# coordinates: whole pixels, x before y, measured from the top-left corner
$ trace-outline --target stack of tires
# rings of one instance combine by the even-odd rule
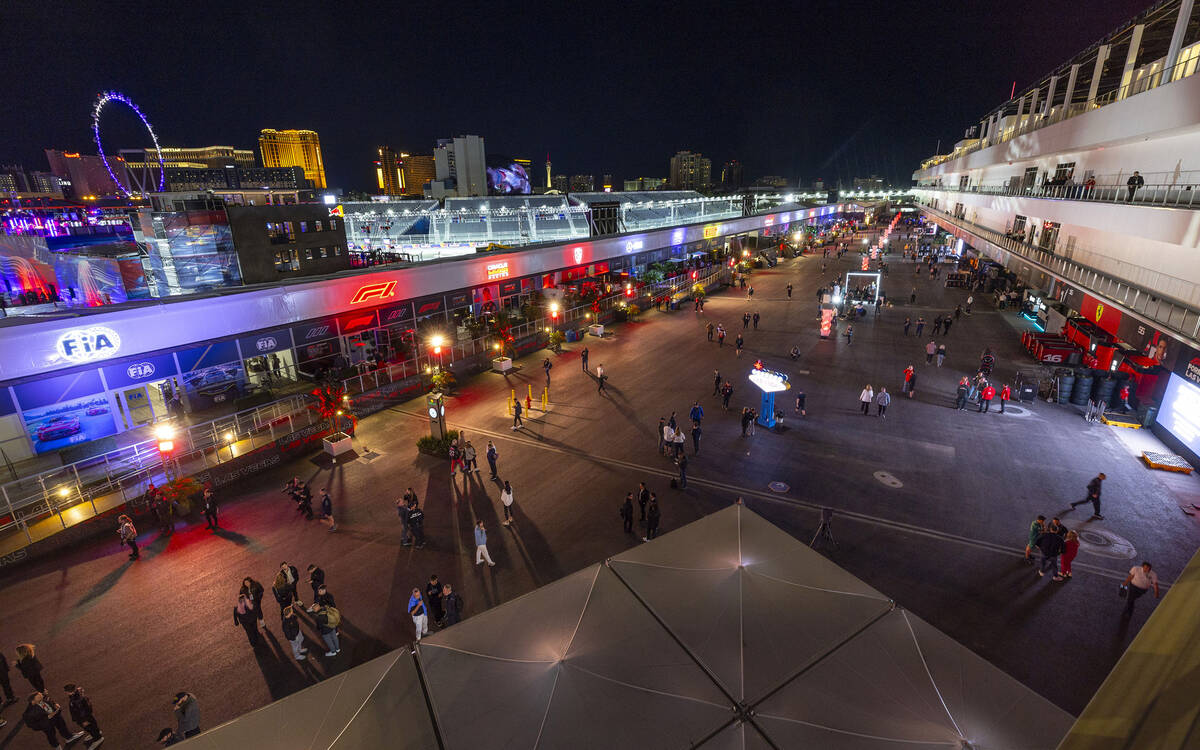
[[[1076,380],[1074,372],[1070,370],[1061,370],[1057,372],[1058,384],[1058,404],[1066,404],[1070,402],[1071,396]]]
[[[1115,389],[1118,383],[1116,378],[1109,375],[1096,380],[1093,390],[1092,399],[1098,402],[1103,402],[1107,404],[1113,404]]]
[[[1094,381],[1093,375],[1091,369],[1081,369],[1075,372],[1074,383],[1069,400],[1071,404],[1078,405],[1086,405],[1092,393]]]

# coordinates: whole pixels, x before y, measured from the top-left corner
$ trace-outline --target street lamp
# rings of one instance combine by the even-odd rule
[[[158,443],[158,447],[163,464],[163,471],[168,480],[170,480],[170,463],[171,455],[174,450],[174,444],[175,430],[171,425],[163,423],[158,425],[155,429],[155,433]]]
[[[442,348],[445,342],[444,337],[439,334],[435,334],[430,340],[433,353],[437,355],[439,360],[439,370],[443,369],[443,361]]]

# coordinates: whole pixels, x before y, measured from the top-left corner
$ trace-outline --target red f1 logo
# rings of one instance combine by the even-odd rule
[[[358,289],[351,300],[349,304],[356,304],[373,299],[383,299],[393,297],[395,294],[396,281],[389,281],[365,285]]]

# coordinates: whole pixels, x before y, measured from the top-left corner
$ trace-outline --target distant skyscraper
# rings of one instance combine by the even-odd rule
[[[229,146],[208,146],[206,147],[162,147],[160,151],[165,166],[185,168],[217,168],[231,165],[236,167],[251,168],[258,166],[252,149],[239,149]],[[122,149],[120,154],[130,168],[136,168],[143,163],[158,169],[159,152],[152,148]]]
[[[570,192],[589,192],[594,190],[594,179],[593,175],[573,175],[570,179]]]
[[[440,139],[434,151],[435,171],[435,180],[431,187],[431,197],[438,198],[446,196],[466,197],[487,195],[486,160],[484,138],[473,135],[464,135],[448,139]]]
[[[304,169],[306,179],[310,180],[316,188],[322,189],[327,187],[326,177],[318,134],[311,130],[284,130],[262,129],[259,140],[263,166],[268,167],[281,167],[298,166]]]
[[[545,185],[547,190],[552,188],[552,184],[551,162],[549,153],[547,152],[545,166]]]
[[[670,159],[670,183],[673,188],[683,190],[705,190],[711,183],[711,160],[698,153],[687,151],[680,151]]]
[[[412,155],[401,152],[400,157],[402,164],[402,189],[404,195],[422,195],[425,185],[436,179],[435,158],[431,155]]]
[[[743,169],[741,163],[736,160],[730,160],[725,163],[722,169],[721,182],[724,189],[731,190],[735,190],[741,187],[743,183]]]
[[[569,187],[569,178],[565,175],[558,174],[560,175],[553,175],[552,182],[553,189],[554,189],[560,192],[567,192]]]
[[[629,192],[654,190],[665,184],[667,180],[660,178],[654,178],[643,177],[633,180],[624,180],[624,189]]]
[[[611,191],[615,188],[613,176],[610,174],[604,174],[602,177],[600,189],[604,191]]]
[[[71,195],[78,199],[83,199],[87,196],[101,197],[122,195],[121,191],[110,175],[101,158],[97,155],[83,155],[78,152],[65,152],[48,148],[45,153],[52,173],[59,178],[64,189],[68,188]],[[118,157],[109,157],[115,173],[120,177],[124,176],[123,161]]]
[[[404,194],[405,185],[401,159],[391,147],[383,146],[377,149],[377,158],[375,165],[378,186],[382,195],[391,196],[399,196]]]

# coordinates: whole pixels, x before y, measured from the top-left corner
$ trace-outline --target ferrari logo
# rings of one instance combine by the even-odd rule
[[[1097,324],[1101,320],[1105,308],[1103,304],[1097,303],[1096,307],[1095,318]]]

